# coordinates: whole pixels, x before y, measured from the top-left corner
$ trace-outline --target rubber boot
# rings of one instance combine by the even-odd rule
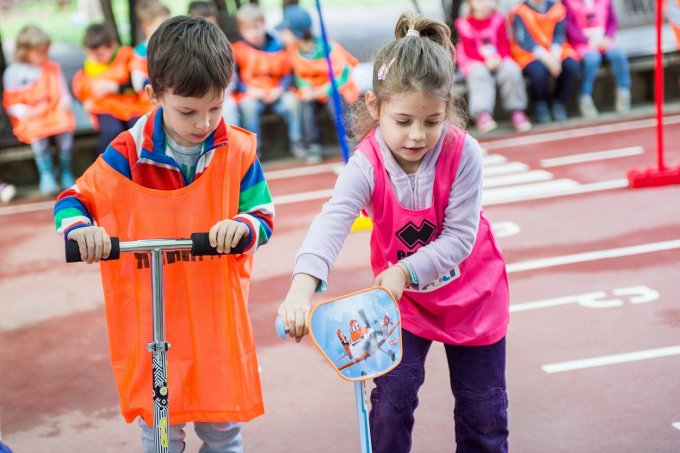
[[[72,172],[71,166],[72,164],[72,159],[71,152],[67,154],[60,154],[59,158],[60,170],[60,184],[63,189],[67,189],[71,187],[75,184],[75,178]]]
[[[40,177],[39,184],[39,189],[42,194],[49,195],[53,195],[60,191],[55,177],[51,154],[46,154],[41,156],[35,156],[35,160]]]

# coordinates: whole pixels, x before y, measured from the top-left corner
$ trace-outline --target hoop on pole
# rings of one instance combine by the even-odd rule
[[[680,183],[680,166],[673,168],[666,167],[664,160],[663,108],[664,98],[664,79],[663,56],[662,42],[663,0],[657,0],[656,21],[656,47],[655,70],[655,96],[657,128],[657,169],[648,168],[644,170],[633,169],[629,171],[628,178],[630,187],[635,188],[660,186]]]

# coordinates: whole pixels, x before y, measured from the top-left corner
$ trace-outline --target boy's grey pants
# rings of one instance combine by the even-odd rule
[[[194,422],[194,428],[197,435],[204,442],[199,451],[201,453],[243,453],[243,445],[241,433],[241,423]],[[183,453],[185,446],[184,441],[185,435],[184,428],[186,424],[170,425],[168,432],[169,440],[168,453]],[[143,453],[154,453],[154,432],[153,428],[149,426],[140,418],[138,418],[138,424],[142,430],[142,439]]]
[[[509,59],[504,59],[493,74],[483,63],[473,64],[466,79],[468,88],[469,112],[473,119],[482,112],[494,113],[496,94],[496,85],[499,86],[503,106],[506,111],[525,110],[527,106],[527,95],[525,82],[522,72],[517,64]]]

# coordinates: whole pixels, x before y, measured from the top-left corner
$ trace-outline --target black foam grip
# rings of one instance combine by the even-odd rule
[[[191,233],[192,246],[191,253],[195,256],[203,256],[222,255],[218,253],[216,248],[212,247],[209,242],[209,237],[208,233]],[[247,237],[243,237],[236,246],[230,249],[229,254],[238,254],[243,253],[247,241]]]
[[[65,258],[67,263],[81,262],[81,256],[78,244],[75,240],[65,240]],[[109,256],[104,260],[114,260],[119,259],[120,255],[120,242],[118,237],[111,237],[111,250]]]

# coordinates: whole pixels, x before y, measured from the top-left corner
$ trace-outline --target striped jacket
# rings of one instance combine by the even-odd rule
[[[170,190],[182,188],[189,184],[184,175],[180,166],[171,155],[166,154],[165,133],[162,124],[163,119],[162,110],[159,108],[144,116],[129,130],[122,133],[114,139],[100,158],[120,174],[142,186],[155,189]],[[249,228],[250,238],[244,253],[253,253],[259,246],[268,242],[273,230],[274,208],[269,190],[259,161],[256,157],[240,181],[239,214],[232,219],[243,223]],[[77,184],[58,195],[54,210],[54,217],[57,231],[66,237],[69,232],[77,228],[94,225],[90,200],[80,192]],[[231,131],[222,120],[216,129],[208,137],[203,144],[203,150],[197,162],[194,180],[198,179],[209,166],[213,156],[217,152],[225,151]],[[238,129],[244,133],[251,133]]]

